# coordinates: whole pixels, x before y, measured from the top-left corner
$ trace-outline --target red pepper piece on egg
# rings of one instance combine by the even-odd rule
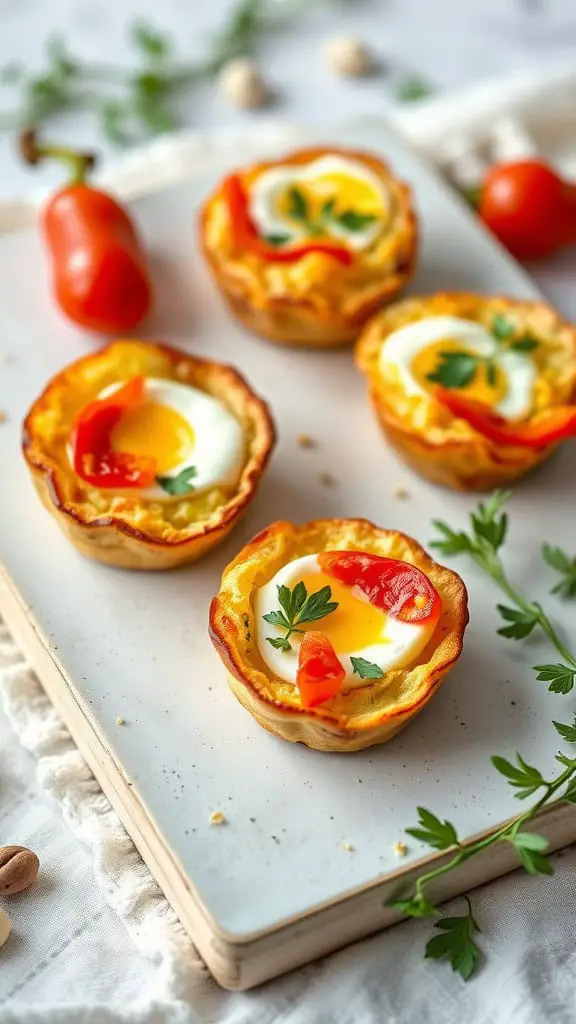
[[[535,420],[514,424],[495,414],[483,403],[463,397],[444,388],[436,388],[434,393],[436,398],[456,417],[463,419],[471,426],[494,444],[535,448],[542,448],[568,438],[576,436],[576,405],[559,406],[544,413]]]
[[[322,632],[312,630],[305,632],[300,645],[298,658],[297,681],[302,704],[306,708],[314,707],[331,699],[339,693],[345,676],[345,670],[339,660],[329,639]]]
[[[414,565],[403,561],[363,552],[349,551],[329,551],[319,554],[318,561],[322,571],[350,587],[357,587],[373,605],[381,609],[391,616],[402,621],[427,625],[440,618],[441,600],[435,588],[426,575]]]
[[[96,399],[82,410],[76,422],[73,439],[74,470],[81,479],[99,488],[140,488],[150,486],[155,480],[157,464],[155,459],[111,450],[110,439],[112,431],[124,414],[142,400],[144,393],[144,377],[135,377],[105,398]]]
[[[248,197],[239,175],[231,175],[223,183],[223,193],[228,209],[233,238],[240,249],[251,252],[271,262],[294,262],[310,253],[322,253],[332,257],[346,267],[352,263],[352,253],[344,246],[329,242],[315,241],[279,249],[269,244],[259,236],[250,216],[248,205]]]

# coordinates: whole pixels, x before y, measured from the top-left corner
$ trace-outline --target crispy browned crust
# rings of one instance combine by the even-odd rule
[[[222,220],[222,193],[219,187],[208,199],[200,212],[200,229],[203,251],[214,278],[231,312],[251,331],[274,342],[288,346],[331,348],[352,343],[368,318],[397,295],[413,275],[418,247],[418,226],[410,188],[395,178],[386,164],[373,155],[366,152],[330,147],[299,150],[276,160],[257,163],[242,171],[246,184],[270,168],[282,164],[304,164],[327,154],[339,154],[365,163],[392,189],[397,210],[395,230],[384,243],[375,243],[373,255],[360,254],[351,267],[343,267],[328,256],[320,254],[299,261],[299,283],[295,285],[293,277],[295,265],[275,264],[273,285],[270,279],[270,263],[256,255],[235,251],[226,219]],[[302,286],[302,268],[307,260],[309,275],[306,286]],[[283,280],[283,295],[278,292],[278,280]]]
[[[209,627],[211,638],[228,672],[229,685],[239,701],[265,729],[284,739],[324,751],[354,751],[387,741],[408,723],[429,701],[460,654],[468,618],[467,591],[460,577],[451,570],[434,562],[417,542],[401,533],[382,529],[363,519],[317,520],[300,526],[282,521],[274,523],[251,540],[224,571],[221,588],[211,605]],[[432,638],[416,665],[387,673],[385,680],[341,695],[324,705],[310,709],[302,709],[297,691],[272,673],[261,658],[256,645],[252,592],[274,576],[280,566],[302,555],[332,548],[359,549],[398,558],[415,564],[428,575],[442,598],[443,606],[441,618]]]
[[[241,375],[232,367],[200,359],[165,344],[135,341],[118,341],[74,363],[53,378],[31,408],[23,425],[23,452],[39,496],[73,545],[87,557],[124,568],[169,569],[196,560],[226,537],[253,498],[275,442],[275,429],[266,403],[255,394]],[[123,498],[96,489],[78,479],[69,462],[66,447],[77,413],[108,384],[137,375],[165,377],[200,388],[222,401],[241,422],[246,436],[246,461],[234,493],[215,489],[204,496],[185,496],[168,502],[156,502],[135,497]]]
[[[549,405],[558,405],[573,401],[576,394],[576,329],[544,302],[513,299],[505,296],[483,296],[472,293],[446,293],[423,297],[410,297],[387,308],[366,325],[356,344],[356,364],[367,377],[370,398],[376,415],[386,437],[402,458],[420,475],[442,485],[461,491],[486,491],[509,484],[534,468],[548,457],[556,446],[540,449],[497,446],[461,420],[457,420],[445,409],[430,398],[428,416],[415,415],[416,406],[395,386],[384,380],[378,368],[379,353],[388,336],[405,323],[430,315],[453,315],[487,322],[496,313],[512,312],[522,325],[541,341],[556,347],[555,359],[557,363]]]

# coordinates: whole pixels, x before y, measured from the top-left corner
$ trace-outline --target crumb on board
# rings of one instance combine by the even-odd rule
[[[324,472],[319,475],[319,479],[320,483],[324,486],[331,487],[335,485],[336,481],[335,477],[331,473]]]
[[[343,842],[341,845],[343,850],[347,852],[353,852],[355,848],[354,847],[353,845],[347,842]]]
[[[400,500],[405,500],[409,498],[409,491],[403,486],[399,485],[394,488],[394,497]]]
[[[222,825],[226,823],[226,818],[224,814],[221,810],[214,810],[210,815],[209,821],[211,825]]]
[[[124,717],[118,716],[115,720],[115,724],[118,726],[123,726],[127,723]]]
[[[394,852],[396,856],[400,858],[405,857],[408,851],[408,846],[402,841],[400,840],[395,843],[394,848]]]
[[[300,447],[304,449],[310,449],[315,447],[316,443],[314,439],[309,435],[305,433],[300,433],[297,438],[297,442]]]
[[[0,411],[0,424],[6,423],[8,420],[8,415],[5,411],[1,410]]]

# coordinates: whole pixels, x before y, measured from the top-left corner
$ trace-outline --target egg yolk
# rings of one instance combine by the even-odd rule
[[[336,653],[344,654],[367,647],[373,644],[386,642],[384,635],[387,619],[386,614],[366,601],[355,596],[352,590],[333,578],[321,573],[309,573],[300,577],[310,595],[327,585],[331,588],[332,600],[338,603],[338,608],[323,619],[308,623],[302,623],[302,630],[318,630],[328,637]]]
[[[496,360],[491,363],[494,376],[489,381],[487,364],[479,356],[476,371],[472,379],[463,388],[467,397],[489,406],[498,405],[508,394],[509,387],[506,375]],[[436,342],[425,347],[414,356],[411,363],[410,370],[419,385],[430,390],[434,388],[434,382],[428,379],[430,374],[434,373],[443,362],[442,353],[463,353],[475,356],[476,353],[457,340],[445,339]]]
[[[300,223],[300,218],[293,218],[293,208],[292,189],[297,188],[307,203],[308,221],[313,222],[322,218],[322,208],[328,200],[334,200],[334,211],[336,215],[345,211],[382,217],[387,214],[386,204],[382,193],[365,180],[340,172],[332,172],[318,175],[312,179],[297,179],[280,192],[276,201],[276,212],[284,219],[294,220]]]
[[[145,400],[127,411],[112,431],[110,440],[112,451],[121,451],[136,455],[150,456],[156,459],[159,475],[166,472],[181,464],[188,456],[194,447],[194,432],[189,422],[178,412],[167,406],[151,400]]]

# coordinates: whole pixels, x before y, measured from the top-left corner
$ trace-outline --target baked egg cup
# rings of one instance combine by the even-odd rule
[[[23,426],[23,453],[40,499],[74,546],[85,556],[107,564],[131,569],[162,570],[195,561],[226,537],[254,496],[275,442],[275,428],[266,403],[258,397],[240,374],[232,367],[198,358],[164,344],[133,340],[119,340],[72,364],[56,375],[30,408]],[[241,426],[244,439],[243,465],[235,485],[179,495],[160,501],[141,498],[137,491],[102,489],[87,482],[75,473],[70,454],[71,436],[78,416],[103,390],[136,377],[159,379],[192,387],[221,403]]]
[[[228,681],[234,695],[264,729],[283,739],[326,752],[352,752],[389,741],[427,704],[461,653],[465,629],[468,622],[468,604],[466,586],[455,572],[434,562],[415,540],[397,531],[381,529],[365,519],[325,519],[298,526],[286,521],[277,521],[254,537],[225,569],[219,594],[212,600],[209,627],[211,638],[228,672]],[[360,551],[408,562],[420,569],[434,586],[441,600],[440,616],[429,640],[412,665],[387,671],[381,679],[370,680],[315,707],[303,707],[298,688],[273,673],[263,658],[257,645],[254,601],[256,590],[269,582],[283,565],[303,556],[330,550]]]
[[[496,444],[463,419],[454,416],[433,394],[417,395],[407,393],[401,377],[393,368],[383,368],[381,360],[392,335],[400,329],[429,317],[458,317],[490,329],[496,320],[511,327],[514,339],[528,339],[534,348],[530,355],[536,366],[531,400],[531,413],[541,413],[573,402],[576,392],[576,330],[545,303],[469,293],[440,293],[432,295],[407,298],[388,307],[366,325],[356,344],[356,363],[367,379],[371,403],[386,438],[406,463],[424,478],[459,491],[487,491],[509,484],[537,466],[554,451],[556,444],[538,448]],[[457,389],[464,399],[467,389]]]
[[[382,188],[388,204],[387,220],[366,247],[359,251],[351,251],[350,265],[344,265],[332,256],[322,251],[311,252],[292,262],[276,262],[245,246],[238,239],[226,192],[230,178],[223,180],[201,210],[200,227],[203,251],[216,284],[234,316],[251,331],[273,342],[285,345],[330,348],[348,344],[354,341],[365,321],[401,290],[413,274],[417,249],[417,223],[409,187],[395,177],[386,164],[373,154],[346,149],[325,147],[298,150],[276,160],[256,163],[238,172],[237,178],[248,195],[265,173],[278,169],[294,169],[294,181],[298,182],[306,167],[324,158],[355,162],[363,167]],[[333,243],[341,240],[328,234],[326,238]]]

